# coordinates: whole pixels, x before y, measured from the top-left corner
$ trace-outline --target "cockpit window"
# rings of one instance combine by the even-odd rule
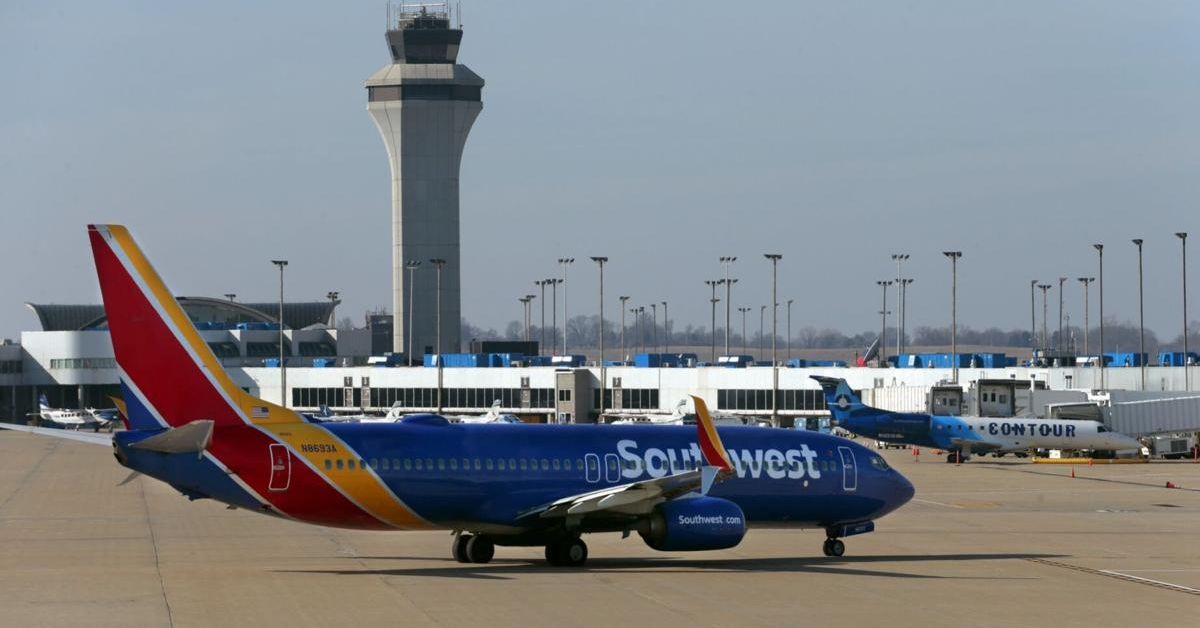
[[[880,470],[885,471],[889,470],[890,468],[886,461],[882,458],[878,456],[872,456],[870,460],[870,464]]]

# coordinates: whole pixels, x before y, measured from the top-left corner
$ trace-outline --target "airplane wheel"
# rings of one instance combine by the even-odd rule
[[[844,556],[845,548],[844,542],[838,539],[831,539],[827,541],[828,547],[828,555],[834,557]]]
[[[454,537],[452,544],[452,556],[458,563],[468,563],[467,546],[468,542],[474,537],[468,534],[459,534]]]
[[[831,543],[832,539],[826,539],[823,544],[822,549],[824,556],[832,556]]]
[[[494,543],[485,537],[479,536],[472,536],[467,542],[465,551],[467,562],[474,563],[487,563],[491,561],[494,556],[495,548]]]
[[[586,561],[588,556],[588,550],[586,545],[581,539],[574,538],[547,545],[545,554],[547,562],[554,566],[562,566],[575,567],[583,565]]]

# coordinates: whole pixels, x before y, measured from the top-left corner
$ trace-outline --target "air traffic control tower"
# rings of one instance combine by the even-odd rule
[[[441,267],[441,344],[443,353],[459,351],[461,322],[459,175],[461,157],[466,138],[481,107],[482,78],[456,60],[462,36],[461,28],[452,28],[446,5],[400,5],[390,6],[386,38],[392,61],[367,79],[368,109],[381,134],[389,156],[392,180],[393,304],[394,319],[393,352],[407,352],[409,324],[411,320],[413,354],[409,359],[433,351],[436,342],[438,300],[436,259],[446,261]],[[406,266],[411,260],[422,264],[414,273],[411,287]]]

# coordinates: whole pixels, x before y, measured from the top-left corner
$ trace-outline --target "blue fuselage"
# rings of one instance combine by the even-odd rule
[[[327,423],[316,426],[332,435],[344,448],[308,458],[317,471],[327,475],[348,473],[348,469],[376,475],[402,503],[433,526],[454,529],[483,527],[497,531],[528,532],[543,524],[522,514],[561,498],[695,469],[700,461],[695,427],[671,426],[446,424],[438,416],[380,424]],[[906,503],[913,496],[913,486],[873,451],[844,439],[818,433],[753,427],[723,427],[718,430],[737,472],[714,486],[709,495],[738,503],[750,523],[761,525],[829,526],[876,519]],[[194,497],[213,497],[243,507],[256,501],[214,468],[212,460],[191,454],[160,454],[128,448],[138,437],[132,433],[117,439],[127,465],[169,482]],[[219,428],[213,439],[223,438]]]

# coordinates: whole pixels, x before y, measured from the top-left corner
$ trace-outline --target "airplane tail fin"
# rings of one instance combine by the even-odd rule
[[[494,420],[498,419],[500,415],[500,411],[502,403],[501,399],[496,399],[490,407],[488,411],[484,416],[489,419]]]
[[[317,415],[318,418],[330,418],[334,416],[333,412],[332,412],[327,404],[319,404],[319,412]]]
[[[703,398],[693,395],[692,399],[696,410],[698,443],[704,460],[704,465],[701,470],[702,475],[701,494],[706,495],[714,483],[733,472],[733,465],[713,422]]]
[[[212,420],[215,427],[231,425],[303,422],[298,414],[288,409],[251,396],[232,381],[184,311],[125,227],[117,225],[89,225],[88,231],[115,357],[120,374],[130,427],[137,429],[180,427],[199,419]]]
[[[822,387],[828,408],[835,419],[841,420],[857,414],[861,414],[865,411],[873,413],[874,409],[864,405],[858,396],[848,385],[844,379],[812,375],[810,377],[818,382]]]
[[[39,410],[45,411],[50,409],[48,399],[45,393],[43,393],[38,396]]]

